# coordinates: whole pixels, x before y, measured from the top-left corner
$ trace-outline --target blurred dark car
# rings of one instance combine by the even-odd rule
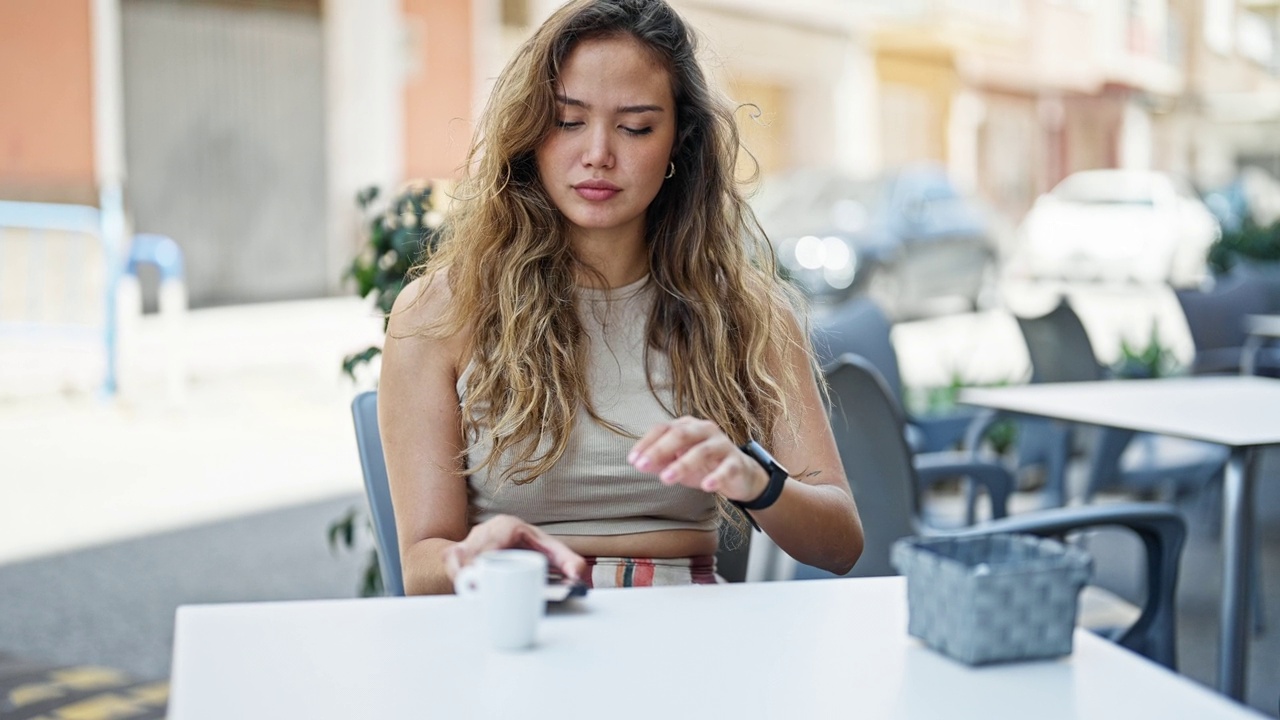
[[[816,304],[835,304],[862,293],[872,296],[895,320],[932,314],[944,306],[978,309],[994,296],[997,274],[995,241],[987,214],[977,203],[961,194],[939,166],[922,165],[905,167],[870,180],[856,180],[828,171],[807,170],[771,179],[752,203],[759,219],[775,248],[781,267]]]

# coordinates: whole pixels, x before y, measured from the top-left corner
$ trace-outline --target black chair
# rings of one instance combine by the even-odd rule
[[[1101,428],[1090,453],[1088,478],[1082,498],[1088,503],[1099,490],[1117,488],[1139,492],[1162,491],[1171,499],[1200,491],[1221,474],[1229,454],[1228,449],[1220,445],[1111,428]],[[1107,369],[1098,362],[1086,329],[1064,297],[1050,313],[1036,318],[1018,317],[1017,321],[1024,337],[1033,368],[1032,382],[1077,382],[1106,380],[1109,376]],[[1065,471],[1072,442],[1070,437],[1071,425],[1054,424],[1052,473],[1046,486],[1053,506],[1063,505],[1066,497]]]
[[[1192,374],[1236,374],[1240,372],[1247,335],[1244,325],[1244,316],[1252,314],[1263,314],[1280,311],[1269,297],[1270,291],[1265,280],[1246,276],[1228,276],[1210,290],[1188,289],[1175,290],[1175,294],[1185,316],[1195,350],[1191,370]],[[1255,374],[1280,378],[1280,347],[1261,347],[1255,357]]]
[[[826,365],[845,353],[856,354],[871,362],[881,374],[895,399],[905,408],[898,358],[891,340],[892,324],[882,309],[870,297],[858,296],[837,306],[815,324],[812,335],[815,353],[821,365]],[[907,430],[909,442],[918,452],[930,452],[956,448],[965,438],[967,429],[979,412],[963,406],[945,413],[927,416],[913,415],[908,418]]]
[[[1221,478],[1230,453],[1225,446],[1180,438],[1113,428],[1099,428],[1087,460],[1087,476],[1081,500],[1091,502],[1100,490],[1114,489],[1147,495],[1157,493],[1166,501],[1202,494]],[[1091,342],[1079,318],[1064,297],[1052,312],[1037,318],[1017,318],[1033,364],[1033,382],[1097,381],[1110,378],[1108,370],[1097,361]],[[1053,464],[1059,474],[1049,481],[1063,494],[1056,496],[1065,500],[1065,466],[1072,443],[1070,426],[1059,424],[1055,432],[1064,433],[1054,440],[1055,451],[1062,460]],[[1249,571],[1255,579],[1251,601],[1254,632],[1259,633],[1265,629],[1266,621],[1258,557],[1256,553]],[[1261,292],[1255,284],[1250,292]]]
[[[1133,503],[1045,510],[990,521],[956,531],[937,531],[923,520],[921,492],[940,477],[967,472],[990,493],[995,514],[1000,516],[1014,478],[1003,466],[987,463],[941,463],[942,474],[936,473],[927,456],[916,456],[904,440],[905,414],[874,366],[863,358],[845,354],[824,369],[832,391],[830,416],[840,455],[863,520],[866,543],[862,558],[848,576],[893,575],[887,559],[894,540],[916,534],[964,535],[1015,532],[1049,536],[1102,527],[1124,528],[1139,537],[1146,551],[1146,597],[1136,621],[1129,627],[1091,629],[1170,668],[1175,664],[1175,596],[1180,556],[1185,540],[1185,522],[1175,508],[1159,504]],[[832,577],[827,573],[800,564],[796,578]]]

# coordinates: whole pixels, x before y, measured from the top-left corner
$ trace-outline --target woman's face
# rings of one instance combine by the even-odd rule
[[[643,237],[645,212],[664,182],[676,132],[675,106],[668,74],[636,39],[628,36],[581,41],[567,56],[557,85],[557,123],[535,153],[540,177],[553,203],[580,232],[634,233]]]

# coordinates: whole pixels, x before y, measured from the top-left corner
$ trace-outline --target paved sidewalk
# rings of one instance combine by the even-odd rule
[[[355,297],[194,310],[185,323],[184,342],[188,380],[185,401],[175,405],[166,389],[163,374],[168,337],[157,316],[144,317],[127,353],[133,364],[122,368],[122,396],[113,402],[100,399],[90,385],[65,392],[33,372],[21,377],[0,372],[0,497],[0,563],[356,492],[362,487],[348,404],[357,387],[340,373],[341,357],[380,341],[382,321]]]

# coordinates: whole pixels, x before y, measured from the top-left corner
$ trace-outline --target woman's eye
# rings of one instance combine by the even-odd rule
[[[649,134],[652,132],[652,127],[634,128],[622,126],[622,129],[629,134],[635,136],[641,136]]]
[[[560,128],[567,129],[581,126],[583,123],[579,121],[574,121],[556,120],[556,126]]]

